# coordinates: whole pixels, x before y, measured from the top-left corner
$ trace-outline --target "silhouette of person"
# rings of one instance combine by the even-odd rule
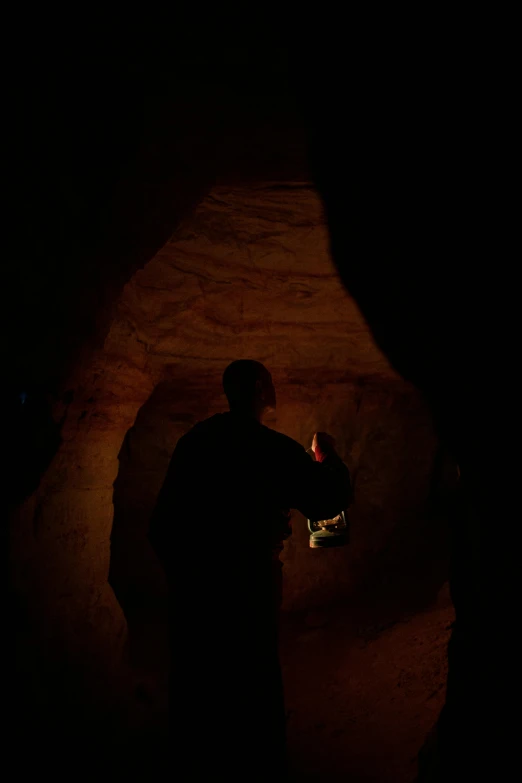
[[[289,533],[290,508],[297,509],[312,520],[332,517],[348,506],[350,498],[350,472],[336,453],[332,437],[320,432],[314,435],[315,462],[296,441],[261,424],[267,410],[275,407],[276,397],[271,375],[261,363],[241,359],[226,367],[222,382],[231,410],[198,423],[178,441],[151,521],[150,540],[164,566],[169,581],[171,665],[170,708],[174,760],[186,770],[187,780],[283,780],[285,772],[285,719],[277,640],[278,612],[281,596],[281,563],[278,556]]]

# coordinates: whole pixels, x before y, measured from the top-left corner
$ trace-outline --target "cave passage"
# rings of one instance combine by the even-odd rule
[[[167,588],[163,572],[146,536],[152,512],[177,440],[197,422],[227,409],[219,375],[229,361],[243,354],[271,362],[278,397],[277,412],[268,424],[309,448],[315,430],[331,432],[352,475],[355,497],[350,513],[350,544],[338,550],[310,550],[306,520],[296,512],[282,556],[284,577],[281,640],[290,762],[296,780],[335,779],[336,773],[399,782],[416,773],[416,754],[434,725],[444,697],[446,647],[453,615],[447,584],[447,529],[455,501],[456,468],[437,440],[429,410],[417,391],[397,377],[376,350],[367,328],[355,309],[348,313],[350,329],[334,352],[326,346],[331,335],[339,341],[338,315],[354,307],[346,294],[339,290],[324,247],[323,227],[312,190],[288,184],[284,194],[270,187],[212,192],[186,225],[127,286],[111,334],[113,353],[144,350],[162,373],[122,440],[115,483],[109,581],[125,614],[135,698],[148,706],[140,719],[160,731],[165,721],[168,672]],[[182,557],[198,559],[198,525],[188,531]],[[228,355],[215,355],[225,332]],[[271,275],[270,289],[261,281]],[[197,264],[205,256],[205,270]]]
[[[417,390],[398,376],[377,347],[355,303],[339,281],[329,258],[326,226],[317,194],[305,181],[214,187],[153,258],[128,281],[114,309],[106,337],[57,409],[61,422],[59,448],[13,536],[18,590],[26,594],[33,652],[23,654],[32,681],[49,682],[40,691],[35,721],[59,692],[64,716],[81,708],[84,735],[110,755],[123,753],[130,766],[156,764],[158,775],[166,763],[169,660],[167,587],[164,574],[146,536],[152,512],[176,443],[195,423],[227,408],[220,377],[228,363],[239,357],[261,360],[273,374],[279,404],[270,425],[309,449],[315,431],[331,432],[352,478],[355,500],[349,512],[350,543],[340,549],[312,550],[305,519],[296,512],[282,556],[284,580],[280,648],[286,703],[289,763],[295,780],[335,779],[337,775],[399,783],[415,773],[416,754],[435,723],[444,699],[446,649],[453,613],[447,585],[447,533],[456,498],[456,468],[437,437],[429,408]],[[198,559],[198,525],[188,533],[182,557]],[[80,742],[76,719],[70,721],[71,744]],[[63,731],[62,716],[56,713],[57,730]],[[64,668],[55,662],[68,659],[75,662]]]
[[[256,18],[195,7],[194,21],[176,7],[172,18],[87,18],[63,31],[64,19],[33,12],[10,24],[6,128],[9,249],[3,271],[4,473],[8,519],[3,536],[8,573],[7,762],[27,779],[49,772],[55,780],[165,778],[167,659],[165,578],[145,536],[151,512],[175,443],[194,423],[224,409],[219,377],[229,362],[242,356],[260,361],[271,370],[280,400],[272,425],[307,448],[317,428],[334,435],[355,487],[348,547],[312,552],[304,520],[297,513],[283,552],[284,592],[280,646],[285,686],[289,753],[294,780],[411,783],[420,747],[418,783],[474,779],[508,780],[519,762],[513,691],[519,668],[516,525],[520,472],[513,452],[519,436],[519,307],[514,248],[519,244],[517,80],[506,9],[484,15],[396,12],[336,18],[329,7],[301,15],[252,6]],[[192,531],[184,556],[197,558],[198,538]]]
[[[277,392],[277,411],[269,425],[309,448],[315,431],[331,432],[352,478],[355,500],[349,512],[350,543],[333,550],[311,550],[306,520],[296,512],[282,556],[284,579],[280,647],[285,692],[289,759],[294,780],[377,779],[383,783],[401,783],[415,772],[416,754],[434,725],[444,699],[446,649],[453,612],[447,586],[447,533],[457,494],[456,469],[436,434],[429,407],[416,389],[399,377],[376,345],[360,311],[337,277],[329,256],[327,231],[318,195],[305,180],[214,186],[155,255],[129,279],[113,309],[105,340],[75,372],[65,395],[54,402],[53,457],[31,498],[21,507],[13,533],[14,584],[24,603],[23,650],[19,663],[36,725],[44,723],[80,752],[85,736],[100,753],[160,776],[167,762],[168,608],[166,578],[146,536],[152,512],[177,440],[197,422],[227,408],[220,381],[224,368],[237,357],[260,360],[271,370]],[[198,558],[198,526],[185,522],[184,559]]]

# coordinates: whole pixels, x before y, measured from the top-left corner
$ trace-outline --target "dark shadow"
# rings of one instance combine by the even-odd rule
[[[471,38],[453,37],[459,20],[441,20],[441,24],[413,29],[364,28],[349,57],[343,46],[320,47],[305,76],[298,74],[310,135],[314,176],[326,208],[333,257],[345,285],[357,301],[377,341],[399,372],[418,386],[430,401],[441,436],[461,468],[462,503],[454,525],[452,588],[457,620],[450,648],[447,704],[439,730],[442,769],[436,779],[445,781],[482,774],[497,780],[508,775],[517,743],[510,714],[510,685],[519,669],[513,658],[514,569],[510,561],[513,542],[513,509],[519,507],[518,468],[507,455],[520,439],[514,356],[519,354],[519,308],[514,299],[512,260],[520,243],[513,170],[518,148],[518,126],[513,120],[514,71],[504,66],[506,40],[491,29],[492,19]]]
[[[128,623],[131,661],[137,669],[149,673],[157,672],[164,679],[167,665],[167,585],[164,571],[148,539],[148,532],[152,513],[173,452],[178,439],[194,425],[198,418],[193,406],[204,407],[205,391],[195,393],[179,384],[163,383],[158,385],[138,413],[133,427],[127,432],[119,454],[119,472],[114,484],[114,516],[111,537],[111,555],[109,581],[122,608]]]

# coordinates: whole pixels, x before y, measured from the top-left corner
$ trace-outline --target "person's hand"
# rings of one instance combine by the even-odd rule
[[[335,449],[335,439],[327,433],[323,432],[316,432],[314,435],[312,445],[312,449],[317,457],[317,452],[324,454],[329,452]]]

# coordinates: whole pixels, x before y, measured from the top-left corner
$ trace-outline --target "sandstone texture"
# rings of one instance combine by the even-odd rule
[[[160,606],[165,596],[164,578],[145,538],[150,514],[177,439],[197,421],[226,408],[219,381],[226,365],[235,358],[258,358],[272,371],[278,392],[278,417],[270,424],[308,447],[315,429],[326,429],[337,438],[340,452],[353,473],[356,500],[351,514],[352,542],[346,549],[328,552],[309,551],[305,521],[296,514],[294,532],[283,553],[286,590],[284,609],[306,611],[311,607],[353,598],[364,584],[406,584],[405,595],[417,594],[417,606],[427,604],[445,576],[428,548],[437,527],[425,514],[437,444],[428,410],[416,392],[399,378],[377,348],[358,309],[337,278],[329,257],[327,232],[318,197],[309,184],[296,182],[214,188],[159,252],[128,283],[115,307],[105,344],[69,378],[67,395],[55,405],[55,420],[63,420],[62,443],[37,491],[15,516],[12,539],[12,577],[27,623],[28,649],[46,650],[46,661],[68,661],[67,666],[52,664],[52,672],[68,694],[123,703],[115,688],[130,695],[129,642],[138,640],[148,608]],[[420,571],[429,576],[422,591],[412,588]],[[197,556],[197,532],[189,556]],[[29,654],[27,671],[36,666]]]
[[[215,188],[157,255],[126,286],[106,348],[127,356],[145,353],[149,367],[187,381],[195,375],[220,374],[228,362],[241,356],[262,360],[276,375],[310,383],[361,377],[396,378],[387,361],[375,345],[353,299],[346,293],[329,259],[327,231],[317,193],[307,184],[271,184],[242,188]]]

